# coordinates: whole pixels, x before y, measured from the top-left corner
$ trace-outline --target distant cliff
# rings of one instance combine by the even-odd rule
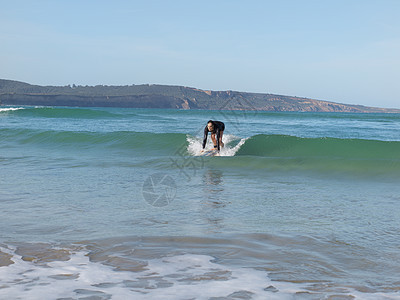
[[[358,105],[351,105],[298,97],[269,94],[239,92],[235,91],[207,91],[194,88],[179,86],[153,85],[107,86],[100,85],[96,86],[39,86],[11,80],[0,80],[0,103],[4,105],[28,105],[61,106],[102,107],[160,108],[189,109],[240,110],[287,111],[320,112],[361,112],[400,113],[400,109],[390,109],[369,107]]]

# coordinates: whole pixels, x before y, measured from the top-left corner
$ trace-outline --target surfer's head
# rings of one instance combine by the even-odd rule
[[[209,120],[207,124],[207,127],[209,131],[212,131],[214,129],[214,125],[212,121],[213,120]]]

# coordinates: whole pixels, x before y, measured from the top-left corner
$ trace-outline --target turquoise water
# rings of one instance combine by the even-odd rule
[[[0,107],[0,298],[52,299],[90,297],[103,299],[239,299],[400,299],[400,186],[400,114],[284,113],[229,111],[196,111],[144,109],[40,107]],[[219,157],[199,157],[204,127],[209,118],[225,122],[224,146]]]

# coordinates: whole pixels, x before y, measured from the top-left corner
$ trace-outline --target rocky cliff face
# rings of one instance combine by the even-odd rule
[[[37,86],[15,81],[0,80],[0,103],[4,105],[29,105],[62,106],[103,107],[161,108],[184,109],[244,110],[283,111],[324,112],[359,112],[400,113],[399,109],[386,109],[344,104],[305,98],[270,94],[248,93],[233,91],[206,91],[193,88],[178,86],[148,85],[114,86],[66,86],[62,87],[48,86]]]

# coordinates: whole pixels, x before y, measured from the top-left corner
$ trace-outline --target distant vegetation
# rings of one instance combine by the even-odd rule
[[[0,103],[4,105],[37,105],[60,106],[122,107],[155,108],[196,109],[237,110],[291,111],[350,112],[400,112],[400,110],[367,107],[358,105],[351,105],[298,97],[269,94],[239,92],[233,91],[207,91],[194,88],[179,86],[153,85],[149,84],[143,85],[109,86],[104,85],[90,86],[71,85],[63,86],[39,86],[11,80],[0,80]]]

